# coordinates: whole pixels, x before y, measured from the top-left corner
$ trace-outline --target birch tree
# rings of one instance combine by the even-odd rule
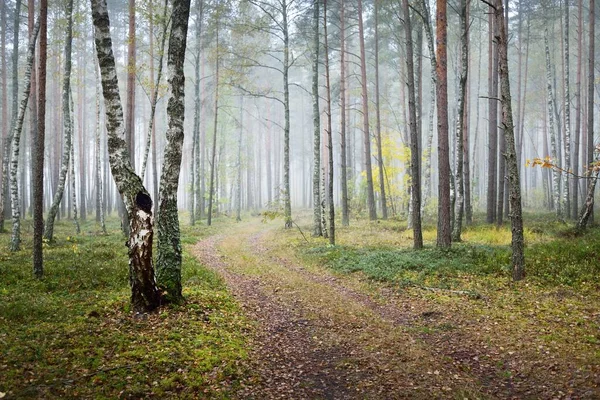
[[[547,103],[548,118],[550,135],[551,157],[557,165],[559,164],[557,146],[556,129],[554,117],[555,104],[554,103],[554,92],[552,82],[551,65],[548,38],[548,27],[546,24],[544,31],[545,57],[546,69]],[[560,193],[560,173],[558,169],[552,169],[553,185],[553,191],[554,205],[557,218],[561,219],[562,215]]]
[[[20,216],[19,196],[17,178],[19,155],[20,136],[22,131],[24,119],[31,88],[31,78],[35,52],[35,45],[40,27],[39,20],[35,26],[30,41],[27,52],[26,70],[24,80],[24,87],[18,111],[18,115],[13,128],[12,138],[10,178],[11,205],[12,211],[12,234],[10,244],[10,251],[19,251],[21,241],[20,222],[21,214]]]
[[[134,311],[143,312],[154,310],[159,304],[159,294],[156,287],[152,257],[153,225],[151,197],[131,165],[125,135],[122,104],[120,98],[117,76],[110,32],[110,23],[107,9],[106,0],[91,0],[92,17],[95,30],[94,35],[97,55],[101,73],[104,102],[107,121],[109,163],[118,190],[124,202],[129,219],[130,231],[127,243],[129,259],[130,282],[132,293],[131,300]]]
[[[335,216],[334,193],[334,170],[332,129],[331,112],[331,94],[330,81],[329,58],[328,38],[327,29],[327,0],[324,0],[323,7],[324,43],[324,61],[326,85],[326,109],[327,123],[326,127],[327,131],[328,168],[328,189],[327,193],[329,206],[329,233],[328,237],[330,245],[335,245]]]
[[[467,97],[466,89],[467,87],[469,54],[469,31],[467,18],[468,0],[460,0],[459,5],[459,17],[460,23],[461,45],[460,54],[461,58],[460,67],[458,102],[456,129],[455,173],[456,200],[454,214],[454,219],[452,235],[452,240],[457,241],[461,241],[462,222],[464,213],[465,186],[464,185],[464,142],[465,134],[464,130],[465,126],[465,108]]]
[[[2,162],[2,180],[0,183],[0,232],[4,231],[4,226],[5,216],[7,211],[4,207],[10,207],[9,180],[9,163],[11,155],[13,136],[14,138],[14,128],[17,120],[19,107],[18,94],[19,83],[18,74],[19,69],[18,64],[19,54],[18,45],[12,50],[12,95],[11,122],[8,136],[4,142]],[[13,43],[19,44],[19,35],[21,0],[16,0],[13,24]],[[6,109],[6,102],[2,107]]]
[[[65,34],[64,61],[64,67],[62,87],[63,136],[63,141],[64,145],[58,183],[48,215],[46,219],[44,238],[49,241],[53,240],[54,225],[56,216],[64,193],[67,174],[69,170],[69,163],[75,163],[71,158],[73,143],[72,144],[73,131],[71,113],[70,94],[72,59],[73,20],[73,0],[68,0],[66,9],[67,23]]]
[[[183,141],[184,141],[185,85],[184,67],[189,15],[190,11],[190,0],[173,0],[173,9],[167,62],[169,90],[170,94],[167,106],[168,128],[166,136],[167,142],[164,154],[164,162],[161,175],[157,222],[158,239],[157,244],[157,282],[165,300],[170,302],[179,303],[183,300],[181,282],[181,273],[182,253],[177,203],[177,192],[181,165]]]

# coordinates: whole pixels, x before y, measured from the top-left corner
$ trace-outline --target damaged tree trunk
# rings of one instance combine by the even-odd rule
[[[130,227],[129,239],[126,244],[128,246],[130,282],[132,292],[131,299],[133,310],[137,312],[144,312],[151,311],[159,305],[160,300],[155,281],[152,260],[153,225],[152,208],[152,200],[141,179],[135,172],[131,164],[126,142],[122,103],[120,97],[110,32],[110,23],[107,9],[106,0],[91,0],[92,16],[95,29],[94,35],[98,60],[100,68],[107,121],[109,163],[117,188],[123,199],[129,219]]]

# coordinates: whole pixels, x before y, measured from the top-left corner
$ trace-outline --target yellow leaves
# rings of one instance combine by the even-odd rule
[[[532,160],[533,159],[527,159],[526,162],[525,166],[528,167],[534,167],[538,165],[542,168],[551,168],[555,167],[555,166],[552,160],[548,155],[544,159],[537,157]]]

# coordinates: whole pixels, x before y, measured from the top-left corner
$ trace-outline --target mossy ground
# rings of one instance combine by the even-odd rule
[[[235,390],[239,377],[244,374],[243,360],[247,357],[246,341],[252,328],[218,276],[200,264],[185,250],[183,267],[184,305],[163,307],[153,314],[136,316],[130,312],[126,248],[116,220],[109,220],[109,235],[99,235],[94,221],[83,223],[81,235],[74,235],[72,223],[59,220],[56,228],[55,243],[44,243],[45,275],[40,281],[31,276],[31,229],[28,220],[24,224],[23,250],[15,253],[8,252],[9,233],[0,234],[0,391],[7,398],[149,398],[229,398],[228,393]],[[190,227],[182,223],[184,247],[216,231],[203,225]]]

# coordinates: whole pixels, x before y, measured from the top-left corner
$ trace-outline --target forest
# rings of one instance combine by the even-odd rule
[[[31,0],[0,0],[0,399],[52,398],[137,399],[598,399],[600,394],[600,244],[595,188],[600,170],[600,139],[594,130],[600,110],[595,0]]]

